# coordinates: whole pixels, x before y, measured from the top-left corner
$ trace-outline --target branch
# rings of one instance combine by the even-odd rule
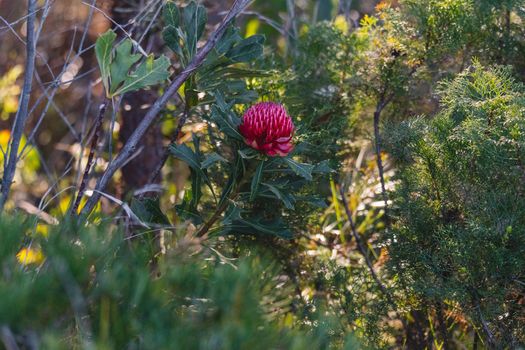
[[[103,120],[107,107],[109,101],[106,99],[99,105],[99,112],[97,118],[95,122],[94,130],[94,134],[92,138],[88,158],[86,165],[79,188],[79,191],[71,211],[74,216],[78,213],[78,209],[82,198],[84,194],[89,176],[90,171],[92,167],[94,160],[94,156],[102,128]]]
[[[236,0],[232,7],[219,26],[212,34],[209,39],[189,64],[177,77],[169,86],[164,94],[157,99],[153,105],[148,111],[141,122],[112,163],[109,164],[106,170],[98,180],[95,190],[80,213],[82,217],[86,217],[93,210],[101,195],[99,194],[105,189],[115,172],[123,166],[131,155],[135,152],[137,145],[152,124],[157,118],[158,114],[163,110],[172,96],[176,94],[180,87],[199,67],[204,61],[207,56],[212,50],[222,36],[230,22],[247,7],[251,0]]]
[[[180,117],[175,131],[174,132],[170,141],[170,144],[175,143],[179,138],[182,129],[186,122],[189,115],[189,107],[186,101],[183,113]],[[150,177],[147,184],[153,184],[159,175],[170,155],[169,146],[164,149],[164,151],[161,160],[157,166],[151,177]],[[146,192],[142,193],[145,194]]]
[[[19,350],[19,348],[15,339],[15,337],[10,328],[6,325],[2,325],[0,328],[0,337],[6,349],[7,350]]]
[[[26,45],[26,59],[24,83],[22,93],[20,100],[20,105],[15,118],[11,136],[11,143],[8,149],[8,158],[4,165],[4,173],[1,186],[0,205],[0,212],[2,211],[8,198],[12,182],[16,171],[17,157],[24,129],[29,115],[28,110],[32,87],[32,83],[35,66],[36,48],[35,22],[36,16],[36,10],[37,0],[28,0],[27,40]]]
[[[372,262],[369,258],[360,236],[357,231],[347,199],[344,190],[342,186],[340,186],[340,193],[345,211],[349,222],[352,234],[356,242],[359,251],[364,258],[370,272],[373,278],[379,287],[381,291],[387,298],[389,302],[393,303],[392,299],[389,292],[380,280],[375,272]]]
[[[483,331],[484,331],[486,336],[487,336],[487,340],[489,344],[490,348],[495,348],[497,344],[495,337],[490,328],[488,324],[484,318],[478,301],[476,299],[476,307],[480,321],[482,325]]]

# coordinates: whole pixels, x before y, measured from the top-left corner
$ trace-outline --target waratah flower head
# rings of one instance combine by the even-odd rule
[[[264,154],[271,156],[285,156],[292,151],[293,147],[292,142],[292,138],[294,131],[294,125],[291,118],[284,107],[280,104],[272,102],[261,102],[252,106],[244,113],[239,130],[248,145]]]

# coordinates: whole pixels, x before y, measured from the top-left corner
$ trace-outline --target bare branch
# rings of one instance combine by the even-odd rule
[[[20,100],[20,105],[15,117],[13,128],[11,135],[11,142],[8,148],[8,158],[4,165],[4,176],[2,180],[0,203],[0,211],[2,211],[8,198],[12,182],[16,171],[16,167],[19,149],[23,133],[28,117],[28,107],[31,94],[33,77],[35,68],[36,46],[36,38],[35,27],[36,11],[37,0],[28,0],[28,10],[27,33],[26,54],[27,52],[24,82],[22,93]]]
[[[17,344],[14,336],[10,328],[6,325],[2,325],[0,328],[0,336],[4,345],[6,349],[7,350],[18,350],[19,348]]]
[[[103,123],[103,119],[109,102],[108,100],[104,100],[99,107],[99,112],[94,127],[95,133],[91,141],[90,149],[88,159],[79,188],[79,191],[71,211],[75,215],[78,211],[79,206],[82,198],[84,194],[89,176],[90,171],[94,161],[94,155],[96,148],[100,135]]]

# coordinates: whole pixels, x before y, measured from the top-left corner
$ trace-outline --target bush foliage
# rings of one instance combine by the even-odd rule
[[[518,348],[525,344],[525,167],[524,0],[383,0],[365,14],[366,1],[316,1],[253,1],[253,10],[216,25],[223,13],[198,1],[167,1],[145,6],[139,1],[125,2],[138,16],[101,34],[86,50],[94,83],[68,82],[101,105],[91,131],[79,114],[69,128],[76,130],[84,123],[78,139],[52,134],[71,153],[79,153],[67,163],[51,151],[39,149],[39,138],[25,135],[12,197],[0,219],[0,339],[5,348],[198,349],[321,349],[400,348],[413,349]],[[280,103],[294,123],[292,152],[278,155],[261,151],[241,133],[244,112],[261,101]],[[157,169],[144,164],[151,176],[142,188],[122,188],[120,177],[132,169],[108,171],[148,152],[161,156]],[[15,121],[14,97],[25,94],[16,84],[21,68],[16,65],[0,82],[0,116]],[[133,98],[158,97],[139,107],[146,110],[129,138],[113,138],[128,120]],[[10,151],[10,130],[2,130],[0,164]],[[37,104],[46,99],[59,111],[54,93],[33,92]],[[158,140],[160,150],[150,150],[151,144],[131,144],[136,136]],[[48,158],[64,174],[49,182]],[[27,15],[45,21],[52,2],[46,1],[42,13]],[[72,163],[77,176],[68,175]]]

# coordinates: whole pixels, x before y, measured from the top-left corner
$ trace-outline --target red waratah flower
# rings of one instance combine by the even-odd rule
[[[285,108],[280,104],[272,102],[261,102],[252,106],[244,113],[239,130],[248,145],[264,154],[271,156],[285,156],[292,151],[293,147],[292,142],[292,138],[294,131],[294,125],[291,118],[287,113]]]

